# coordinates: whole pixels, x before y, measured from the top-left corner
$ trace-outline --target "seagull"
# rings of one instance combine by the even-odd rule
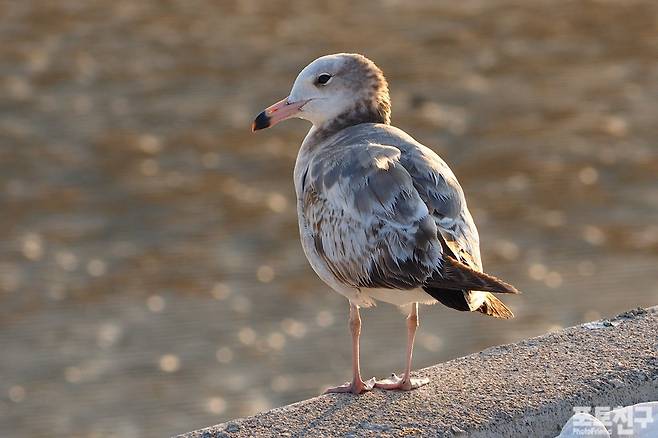
[[[319,57],[304,68],[296,78],[289,96],[265,109],[253,120],[252,131],[267,128],[287,119],[300,118],[313,123],[299,150],[294,169],[294,179],[301,244],[311,267],[328,286],[348,299],[350,304],[349,325],[352,337],[352,381],[326,390],[326,394],[348,392],[359,394],[374,388],[411,390],[428,383],[428,379],[411,377],[412,352],[416,331],[419,325],[418,305],[441,303],[456,310],[477,312],[497,318],[509,319],[515,315],[493,293],[518,293],[516,288],[482,271],[478,232],[467,206],[463,191],[451,169],[436,153],[390,123],[391,105],[387,82],[381,70],[369,59],[359,54],[342,53]],[[374,377],[365,382],[361,377],[359,351],[361,327],[360,308],[372,306],[378,301],[394,304],[407,314],[407,343],[404,374],[377,381]]]

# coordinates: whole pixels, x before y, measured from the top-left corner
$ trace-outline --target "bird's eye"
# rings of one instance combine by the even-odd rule
[[[317,79],[317,83],[320,85],[325,85],[329,82],[332,77],[331,75],[327,73],[322,73],[324,74],[319,75]]]

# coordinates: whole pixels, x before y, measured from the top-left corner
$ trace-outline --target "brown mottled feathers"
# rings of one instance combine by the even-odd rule
[[[366,131],[355,127],[347,128],[331,139],[336,147],[320,150],[304,175],[301,208],[312,232],[313,250],[338,282],[357,288],[380,288],[406,290],[421,288],[444,305],[458,310],[479,312],[489,316],[509,318],[513,313],[489,293],[519,293],[514,287],[482,271],[477,230],[466,207],[463,193],[451,171],[435,154],[394,128],[376,123]],[[371,143],[374,134],[381,143]]]
[[[441,238],[441,242],[446,252],[443,257],[446,261],[444,267],[447,277],[445,282],[436,282],[423,288],[427,293],[446,306],[462,311],[477,311],[488,316],[504,319],[510,319],[514,317],[513,312],[490,292],[503,293],[520,293],[516,288],[488,274],[482,273],[468,265],[480,267],[479,256],[476,260],[468,253],[451,241]],[[462,282],[463,277],[474,279],[479,285],[474,289],[469,290]],[[455,252],[464,263],[456,260]],[[476,299],[484,294],[483,301]],[[487,282],[491,289],[484,286]],[[437,283],[443,283],[440,287]]]
[[[491,293],[487,293],[484,303],[476,310],[489,316],[504,319],[510,319],[514,317],[513,313],[503,302],[498,299]]]
[[[491,293],[474,290],[469,290],[465,288],[458,290],[446,288],[431,287],[423,287],[426,292],[446,306],[462,311],[477,311],[488,316],[505,319],[510,319],[514,317],[513,312],[501,301]],[[492,278],[506,286],[511,286],[490,275],[481,273],[481,263],[477,247],[471,247],[470,253],[467,246],[461,245],[456,241],[451,239],[451,235],[445,233],[440,236],[440,240],[445,252],[444,258],[454,261],[459,260],[461,265],[465,265],[466,270],[476,271],[475,275],[480,274],[487,277]],[[501,291],[494,291],[498,293],[521,293],[512,286],[513,292],[507,292],[507,287],[503,287]],[[458,270],[462,276],[464,270]]]
[[[444,256],[443,276],[436,279],[432,278],[423,289],[430,295],[446,306],[463,311],[477,311],[486,315],[498,318],[509,319],[514,317],[513,312],[501,301],[490,292],[515,294],[520,293],[516,288],[488,274],[477,271],[457,261],[449,256]],[[475,295],[472,291],[491,291],[489,292],[476,292],[475,294],[484,294],[484,301],[476,308],[472,308],[469,300]]]
[[[421,288],[440,303],[457,310],[474,311],[498,318],[512,318],[512,312],[490,293],[519,293],[514,287],[482,271],[478,232],[467,206],[463,191],[451,169],[436,153],[397,128],[390,126],[390,100],[387,83],[380,69],[364,56],[352,54],[339,54],[340,68],[336,73],[352,99],[329,122],[319,125],[305,140],[296,165],[296,186],[303,244],[312,265],[328,284],[333,283],[359,305],[372,305],[367,289],[386,289],[416,297],[411,291]]]
[[[361,100],[356,100],[353,105],[337,116],[329,123],[317,130],[314,134],[315,141],[319,141],[332,135],[350,126],[365,123],[373,123],[390,124],[391,116],[391,104],[389,95],[388,84],[381,70],[369,59],[361,55],[351,54],[349,63],[345,64],[340,74],[347,85],[352,88],[353,93],[360,96]]]
[[[435,273],[426,283],[426,287],[456,290],[467,290],[484,291],[498,293],[509,293],[516,294],[520,292],[513,286],[491,275],[473,269],[449,256],[444,255],[443,259],[444,263],[440,272]]]

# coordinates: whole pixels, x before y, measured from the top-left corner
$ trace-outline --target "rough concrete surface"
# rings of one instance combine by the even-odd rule
[[[458,436],[481,437],[555,437],[573,413],[573,406],[619,406],[658,399],[658,307],[632,310],[614,318],[581,325],[513,344],[494,347],[475,354],[420,370],[416,374],[431,378],[431,384],[410,392],[375,391],[358,396],[342,394],[324,395],[253,416],[232,421],[178,436],[184,438],[275,436],[313,437],[322,436],[365,436],[369,437],[426,436],[449,437]]]

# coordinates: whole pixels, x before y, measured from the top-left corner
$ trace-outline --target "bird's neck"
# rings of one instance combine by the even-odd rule
[[[360,102],[333,118],[313,126],[305,138],[304,143],[311,142],[316,144],[346,128],[365,123],[375,123],[390,124],[390,104],[387,98],[385,101]]]

